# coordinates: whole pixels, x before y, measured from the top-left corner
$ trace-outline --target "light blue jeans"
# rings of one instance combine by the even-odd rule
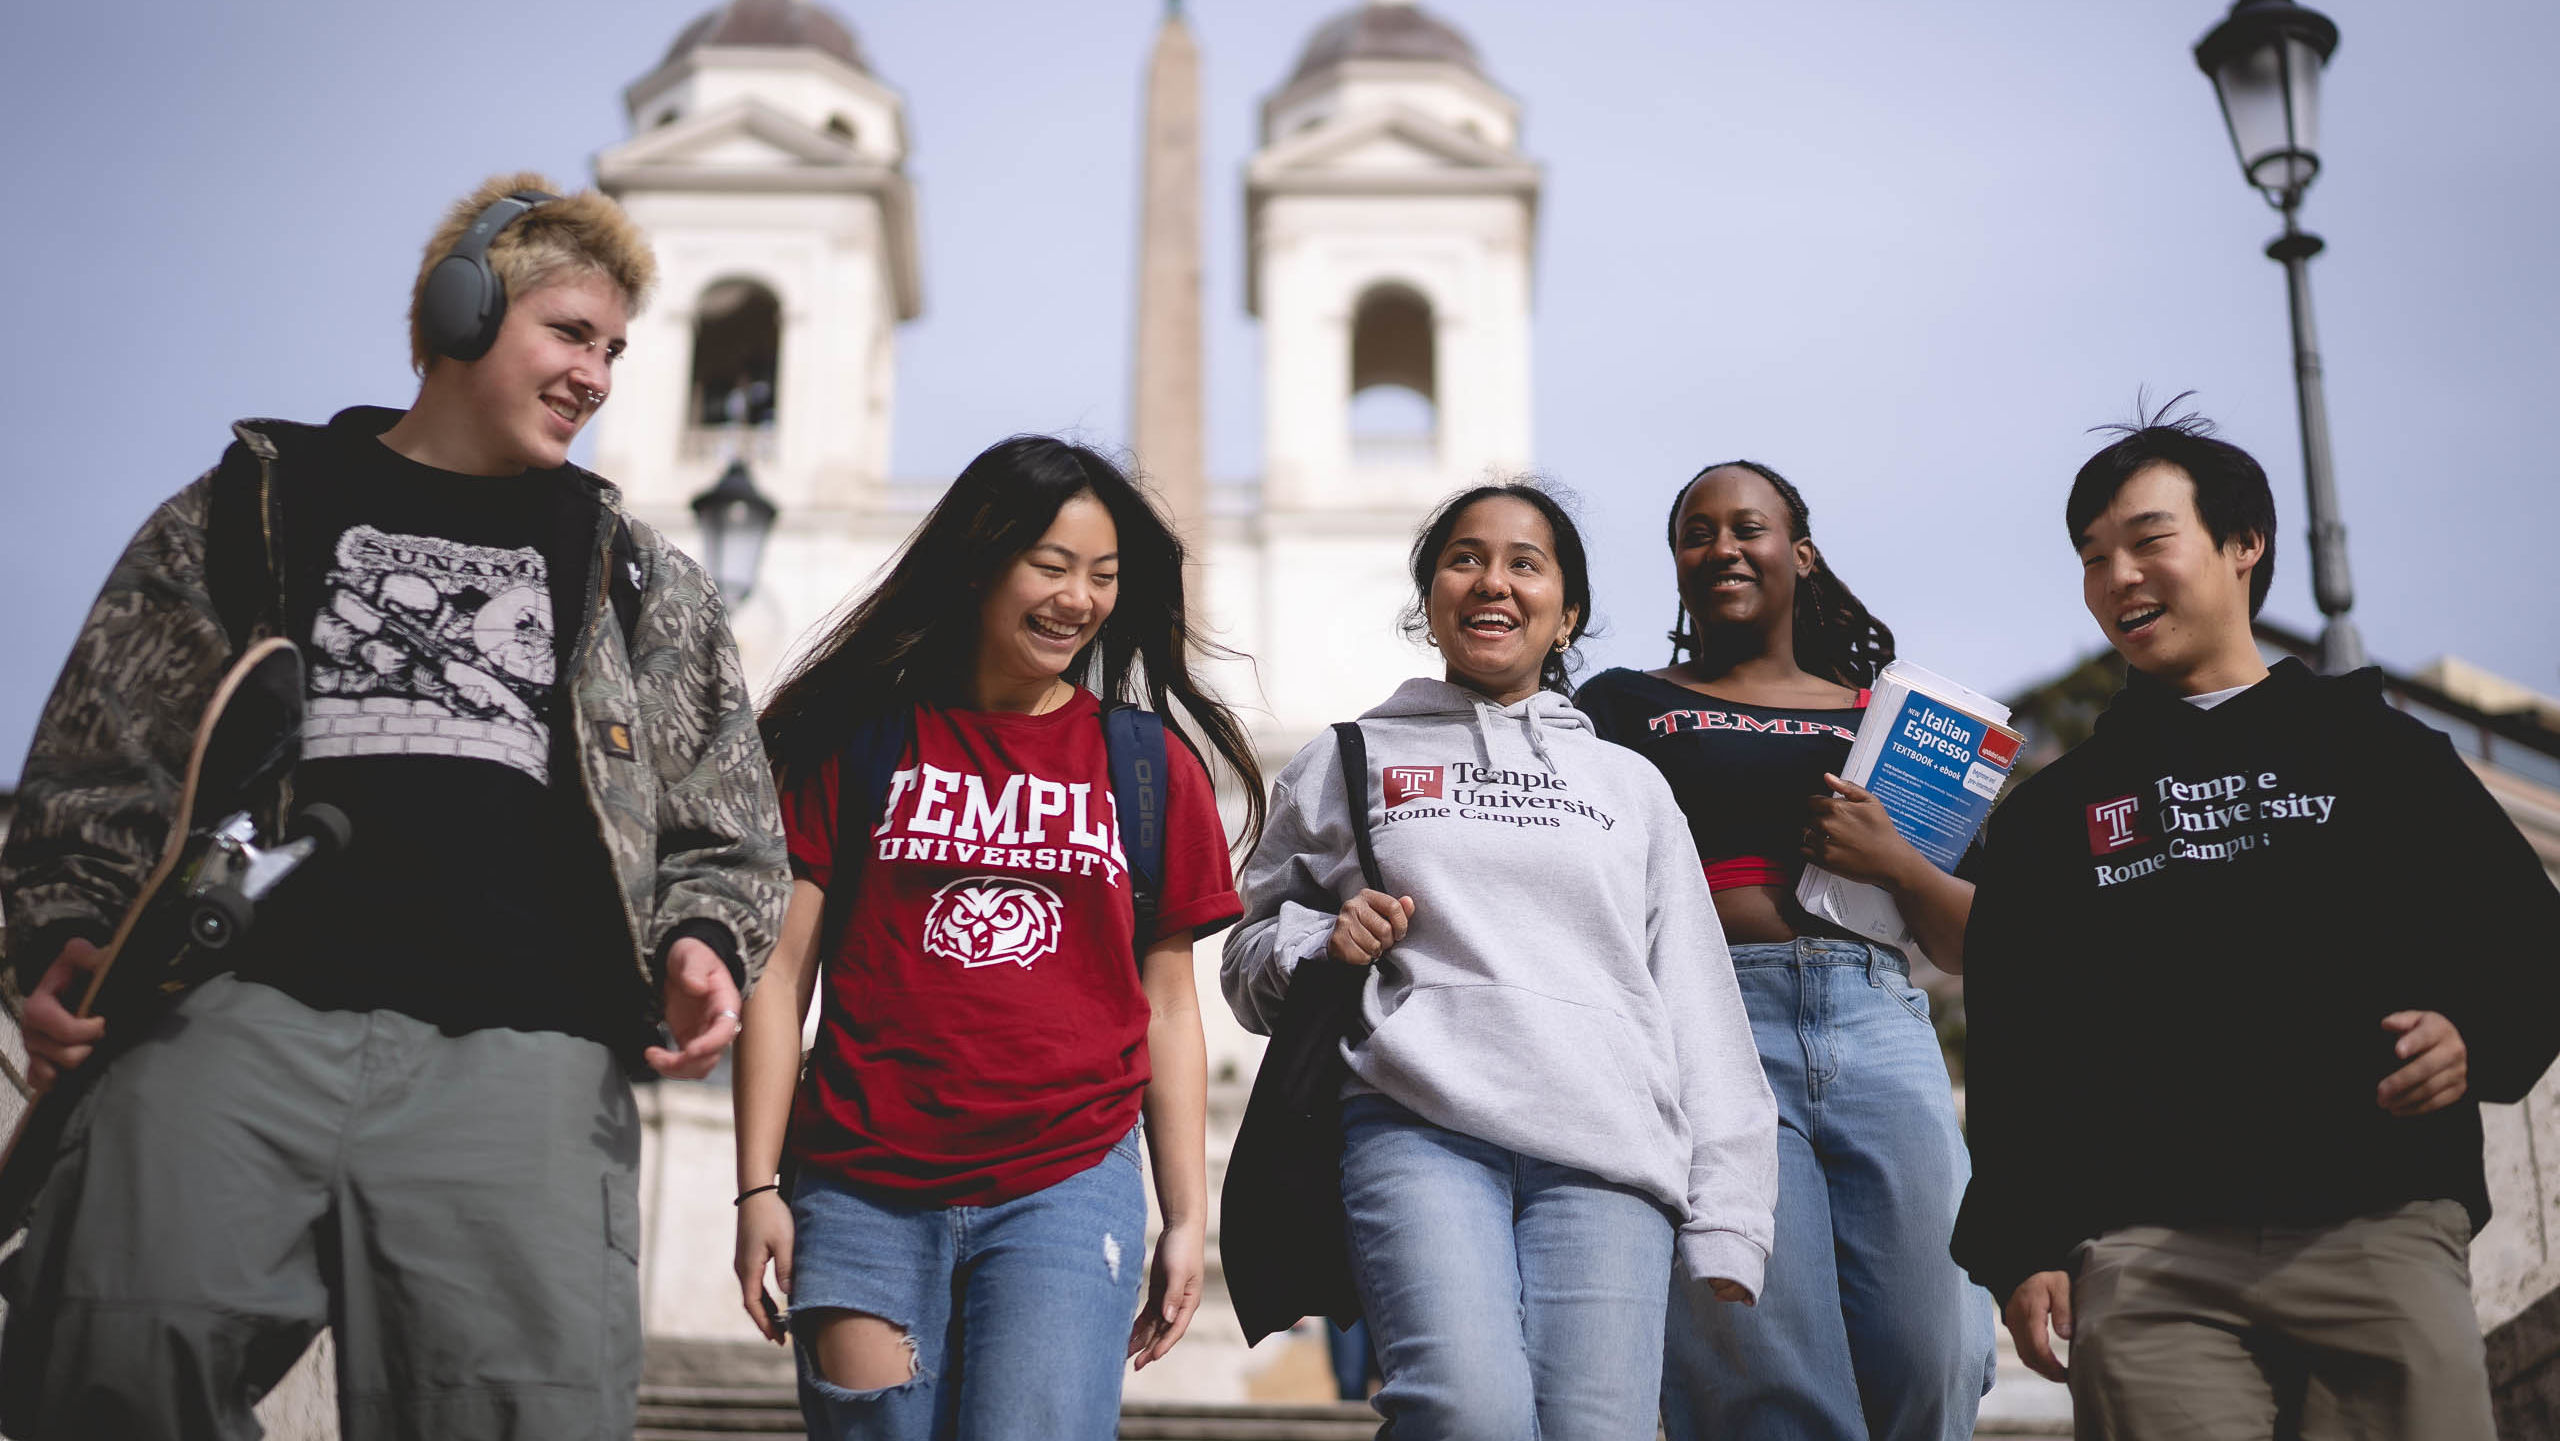
[[[813,1173],[802,1173],[791,1200],[795,1230],[792,1309],[802,1411],[811,1436],[827,1441],[1107,1441],[1116,1436],[1126,1347],[1146,1266],[1144,1197],[1135,1129],[1093,1167],[1028,1196],[986,1207],[916,1205]],[[878,1317],[904,1330],[914,1350],[915,1376],[903,1385],[865,1392],[837,1386],[820,1374],[804,1331],[840,1309]]]
[[[1661,1355],[1661,1299],[1670,1280],[1674,1225],[1662,1206],[1637,1191],[1432,1125],[1384,1096],[1369,1094],[1344,1102],[1343,1186],[1355,1279],[1385,1382],[1371,1402],[1386,1420],[1379,1436],[1397,1441],[1647,1441],[1655,1434]]]
[[[1993,1303],[1952,1262],[1947,1247],[1970,1167],[1924,993],[1910,983],[1905,957],[1891,948],[1834,940],[1733,946],[1735,972],[1778,1109],[1780,1178],[1773,1255],[1758,1304],[1697,1306],[1675,1289],[1669,1309],[1662,1407],[1670,1441],[1950,1441],[1970,1436],[1993,1367]]]

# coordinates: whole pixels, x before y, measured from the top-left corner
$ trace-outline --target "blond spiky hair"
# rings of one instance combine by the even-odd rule
[[[590,189],[539,206],[507,226],[490,245],[486,256],[511,301],[574,270],[602,275],[621,291],[627,310],[636,317],[656,280],[656,261],[646,237],[615,201]],[[451,206],[426,247],[413,288],[408,324],[414,371],[423,376],[435,357],[423,336],[419,314],[428,276],[482,211],[511,192],[529,189],[560,195],[560,188],[536,172],[493,176]]]

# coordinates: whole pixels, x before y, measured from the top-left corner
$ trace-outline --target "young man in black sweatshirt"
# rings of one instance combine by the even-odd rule
[[[2130,672],[2092,738],[2021,786],[1991,820],[1967,941],[1968,1103],[1974,1174],[1954,1235],[1955,1257],[1999,1299],[2023,1360],[2056,1381],[2067,1377],[2047,1332],[2068,1340],[2076,1426],[2081,1438],[2490,1437],[2494,1430],[2466,1263],[2470,1237],[2488,1217],[2478,1102],[2518,1100],[2560,1050],[2560,897],[2529,846],[2442,735],[2388,705],[2377,669],[2325,678],[2293,660],[2264,665],[2250,627],[2273,573],[2276,516],[2263,470],[2191,419],[2133,429],[2082,467],[2066,508],[2090,612]]]

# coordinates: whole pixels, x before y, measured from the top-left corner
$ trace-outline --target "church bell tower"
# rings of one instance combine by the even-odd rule
[[[1329,722],[1381,698],[1406,676],[1439,668],[1397,634],[1394,620],[1411,594],[1404,553],[1428,508],[1455,489],[1531,465],[1530,304],[1541,169],[1521,153],[1519,104],[1486,76],[1472,44],[1454,27],[1413,3],[1374,0],[1332,17],[1312,34],[1293,72],[1261,106],[1261,144],[1247,167],[1247,304],[1263,326],[1264,456],[1256,547],[1227,550],[1211,586],[1240,646],[1255,653],[1275,723],[1269,750],[1284,757]]]
[[[1293,75],[1262,106],[1262,144],[1248,170],[1248,305],[1264,324],[1267,506],[1279,509],[1385,505],[1410,511],[1492,471],[1518,470],[1530,463],[1529,307],[1540,170],[1519,153],[1519,105],[1484,75],[1472,46],[1457,30],[1414,4],[1377,0],[1329,20],[1310,40]]]
[[[624,91],[631,135],[596,158],[596,177],[652,239],[661,270],[656,300],[635,323],[611,401],[597,419],[596,469],[622,487],[633,511],[702,556],[690,503],[739,459],[778,512],[753,591],[728,597],[751,680],[762,688],[787,645],[832,608],[868,569],[889,461],[896,325],[922,312],[920,268],[903,99],[873,73],[849,26],[808,0],[732,0],[688,24],[658,66]]]

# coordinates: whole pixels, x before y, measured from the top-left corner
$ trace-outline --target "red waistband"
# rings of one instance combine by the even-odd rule
[[[1754,855],[1706,859],[1702,865],[1711,893],[1746,886],[1785,886],[1791,877],[1774,858]]]

